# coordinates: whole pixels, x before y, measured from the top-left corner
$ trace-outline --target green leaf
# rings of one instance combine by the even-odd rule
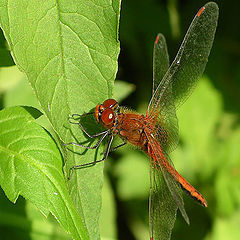
[[[112,96],[114,79],[117,71],[117,60],[119,52],[118,31],[120,8],[120,0],[108,1],[100,0],[64,1],[42,1],[40,5],[38,0],[27,0],[10,2],[6,0],[0,0],[0,24],[7,40],[16,65],[25,73],[34,90],[43,111],[46,115],[57,133],[59,139],[66,143],[71,141],[84,142],[86,138],[76,125],[69,124],[68,118],[70,114],[88,112],[100,102]],[[79,170],[74,172],[73,177],[68,183],[69,191],[74,204],[81,216],[85,221],[91,239],[99,239],[98,221],[101,207],[101,190],[103,182],[103,164],[99,164],[93,167]],[[67,175],[70,168],[74,165],[92,161],[101,157],[99,153],[69,146],[72,151],[64,150],[65,168]],[[98,131],[94,122],[87,130],[94,132]]]
[[[51,215],[48,215],[47,220],[30,201],[26,201],[26,203],[25,207],[27,219],[31,224],[31,230],[29,235],[31,236],[31,240],[41,240],[62,239],[66,240],[68,239],[72,239],[71,236],[64,232],[64,231],[57,222],[55,218]]]
[[[40,107],[36,97],[34,94],[30,85],[23,73],[19,71],[19,70],[16,66],[12,66],[14,67],[2,68],[0,71],[0,83],[2,82],[8,88],[4,93],[4,106],[7,107],[19,105],[30,106],[40,109]],[[7,83],[10,82],[11,84]]]
[[[32,108],[15,107],[5,109],[0,112],[0,175],[0,183],[7,196],[12,202],[16,202],[19,194],[32,202],[46,215],[50,212],[55,216],[66,231],[70,232],[75,239],[87,239],[87,234],[84,225],[72,203],[69,195],[62,171],[62,158],[55,143],[48,133],[41,127],[37,124],[32,116],[39,117],[41,113]]]
[[[11,66],[13,67],[4,67],[0,68],[0,94],[3,93],[4,93],[13,88],[15,88],[24,76],[18,69],[16,66]]]
[[[115,99],[119,102],[121,102],[123,100],[135,90],[135,86],[132,84],[122,81],[119,80],[115,82],[114,89],[114,99]]]

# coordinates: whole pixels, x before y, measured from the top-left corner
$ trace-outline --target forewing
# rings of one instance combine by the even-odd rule
[[[151,113],[152,109],[159,108],[167,101],[162,97],[164,91],[166,91],[170,86],[172,89],[172,93],[174,98],[175,106],[178,108],[187,98],[192,92],[197,83],[205,68],[212,45],[216,29],[218,17],[218,7],[216,3],[210,2],[205,5],[196,15],[193,20],[186,34],[175,59],[168,70],[163,79],[158,86],[152,98],[148,107],[148,112]]]
[[[218,8],[216,4],[212,2],[210,2],[203,7],[194,18],[186,34],[175,59],[156,89],[149,104],[146,116],[154,120],[153,122],[157,129],[155,129],[155,136],[161,143],[162,149],[166,152],[170,152],[175,149],[178,143],[178,124],[175,111],[187,98],[191,93],[196,85],[199,78],[202,74],[205,68],[212,45],[217,24],[218,14]],[[154,58],[155,66],[158,61],[156,55]],[[156,71],[154,70],[154,76]]]
[[[158,85],[163,78],[167,71],[169,67],[169,58],[166,41],[164,36],[160,33],[159,33],[156,38],[155,42],[154,42],[153,61],[153,94],[156,89]]]
[[[178,123],[177,119],[176,112],[172,90],[171,81],[167,87],[168,88],[160,89],[161,97],[160,97],[158,106],[156,108],[152,108],[150,114],[148,111],[145,117],[149,118],[149,123],[150,121],[151,127],[149,128],[153,129],[152,133],[161,145],[161,149],[166,152],[170,152],[174,150],[178,144]]]
[[[181,45],[175,60],[174,63],[179,66],[177,70],[174,75],[174,79],[172,85],[175,102],[176,107],[178,107],[187,99],[194,89],[196,85],[198,80],[203,73],[208,60],[208,58],[213,42],[217,25],[218,15],[218,7],[216,3],[210,2],[204,6],[205,8],[200,9],[200,10],[193,20],[187,32]]]

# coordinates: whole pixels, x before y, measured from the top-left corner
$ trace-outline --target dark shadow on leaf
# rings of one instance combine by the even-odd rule
[[[43,115],[42,112],[35,108],[30,106],[22,106],[26,111],[30,113],[32,117],[36,119]]]

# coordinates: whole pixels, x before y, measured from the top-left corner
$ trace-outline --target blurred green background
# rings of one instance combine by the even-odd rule
[[[176,168],[184,177],[204,195],[208,202],[208,208],[204,209],[184,194],[185,207],[190,219],[190,226],[187,225],[179,213],[172,235],[172,239],[187,239],[204,240],[240,239],[240,114],[240,45],[239,16],[240,2],[236,0],[225,1],[217,1],[219,8],[219,21],[214,43],[204,75],[193,94],[177,113],[179,119],[180,135],[180,146],[170,155]],[[119,98],[129,95],[121,102],[124,106],[135,109],[141,113],[145,113],[152,91],[152,55],[153,43],[158,32],[163,33],[166,38],[171,62],[175,56],[186,31],[198,10],[207,1],[173,0],[164,1],[150,0],[124,0],[122,4],[119,36],[121,45],[121,52],[119,58],[119,68],[117,79],[125,82],[116,84],[115,93]],[[103,192],[103,206],[100,224],[103,239],[148,239],[149,158],[141,152],[128,145],[111,154],[110,158],[105,163],[105,182]],[[58,226],[54,218],[50,217],[46,220],[30,203],[20,198],[15,206],[7,200],[1,191],[0,196],[0,232],[2,239],[19,239],[15,236],[21,233],[21,239],[68,239]],[[38,106],[37,100],[23,74],[14,67],[7,67],[13,64],[4,41],[3,34],[0,38],[1,58],[5,60],[0,62],[0,108],[15,105],[27,105]]]

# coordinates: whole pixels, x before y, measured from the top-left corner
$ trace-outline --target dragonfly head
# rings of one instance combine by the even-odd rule
[[[113,99],[108,99],[104,101],[103,104],[99,104],[96,106],[95,113],[95,117],[97,121],[98,122],[105,128],[109,129],[113,127],[115,120],[116,114],[119,108],[119,105],[117,101]]]

